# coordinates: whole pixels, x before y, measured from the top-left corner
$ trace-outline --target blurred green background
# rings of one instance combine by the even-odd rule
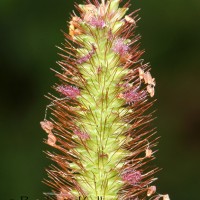
[[[55,81],[54,75],[49,69],[50,67],[57,68],[55,61],[59,59],[55,46],[63,42],[63,36],[59,29],[67,30],[66,20],[69,20],[69,14],[72,10],[74,1],[68,0],[36,0],[32,1],[22,0],[0,0],[0,69],[1,73],[0,84],[1,89],[0,106],[0,129],[1,133],[0,148],[0,196],[0,200],[20,199],[20,195],[27,195],[31,200],[43,199],[42,193],[50,190],[40,181],[47,175],[44,169],[50,163],[42,151],[48,148],[42,142],[46,135],[41,129],[39,123],[44,117],[45,106],[49,103],[43,96],[48,92]],[[146,49],[146,53],[143,57],[146,62],[151,62],[152,72],[157,81],[156,94],[157,101],[156,105],[158,118],[154,123],[158,128],[159,135],[161,136],[156,164],[164,169],[158,174],[159,179],[157,183],[159,193],[169,193],[172,200],[199,200],[200,178],[200,68],[200,0],[132,0],[131,10],[141,8],[140,14],[141,18],[137,31],[142,35],[142,48]]]

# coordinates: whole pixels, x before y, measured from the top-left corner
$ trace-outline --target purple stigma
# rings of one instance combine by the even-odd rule
[[[116,53],[120,55],[124,55],[128,52],[129,48],[127,44],[124,43],[124,39],[120,38],[119,38],[115,40],[113,46],[112,45],[112,50]]]
[[[137,91],[136,89],[132,90],[131,90],[122,94],[122,96],[126,101],[126,103],[130,103],[129,104],[133,102],[137,102],[145,98],[146,96],[146,92],[142,91],[138,92]]]
[[[140,171],[129,169],[130,170],[126,170],[122,175],[122,180],[132,185],[134,185],[140,182],[142,178],[142,176],[140,172]]]
[[[80,64],[84,63],[91,59],[92,55],[95,53],[96,49],[96,48],[92,43],[92,50],[86,55],[82,57],[77,60],[77,63]]]
[[[90,22],[90,26],[91,25],[98,28],[104,28],[106,25],[104,20],[100,18],[93,17],[90,21],[89,24]]]
[[[91,55],[90,53],[88,54],[87,55],[82,57],[77,60],[77,63],[80,64],[87,62],[89,59],[90,61]]]
[[[80,96],[80,91],[77,87],[65,85],[60,85],[62,86],[57,87],[57,90],[64,95],[68,97],[74,99],[78,97],[76,96]]]

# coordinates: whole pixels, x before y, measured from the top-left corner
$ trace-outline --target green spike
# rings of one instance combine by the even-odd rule
[[[147,64],[143,64],[140,58],[143,52],[138,49],[138,36],[132,34],[136,27],[137,17],[127,16],[128,8],[120,7],[120,0],[103,1],[99,4],[94,0],[94,4],[79,5],[80,13],[79,17],[73,15],[69,28],[69,33],[66,37],[67,41],[63,48],[68,52],[70,56],[64,56],[59,63],[63,71],[56,73],[60,81],[54,88],[59,93],[58,97],[50,96],[52,103],[47,107],[52,111],[50,120],[45,119],[41,124],[42,128],[47,132],[48,136],[46,143],[55,148],[61,153],[48,154],[57,165],[47,170],[51,181],[46,181],[53,189],[55,199],[63,200],[66,199],[88,199],[95,200],[99,198],[110,200],[138,200],[162,198],[166,200],[170,198],[165,195],[155,194],[155,186],[151,184],[157,179],[153,177],[159,168],[151,168],[149,164],[154,158],[154,154],[152,150],[157,144],[157,138],[153,136],[155,132],[153,128],[149,127],[152,117],[148,110],[153,104],[152,98],[154,95],[155,79],[151,77],[150,68]]]

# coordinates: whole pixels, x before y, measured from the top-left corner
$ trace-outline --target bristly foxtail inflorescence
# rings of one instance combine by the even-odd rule
[[[74,200],[78,199],[132,200],[169,200],[169,196],[156,193],[156,186],[152,184],[156,179],[153,175],[160,169],[149,166],[149,162],[155,159],[154,153],[158,138],[154,137],[155,129],[150,127],[153,112],[149,110],[155,100],[151,100],[154,95],[155,80],[150,73],[150,66],[143,63],[141,57],[143,51],[139,50],[139,35],[135,35],[135,30],[138,19],[137,11],[127,14],[129,2],[120,7],[121,0],[87,0],[84,5],[76,5],[79,14],[73,14],[69,23],[69,34],[65,33],[65,43],[61,49],[63,53],[61,54],[62,60],[57,63],[61,68],[61,72],[55,72],[60,82],[53,87],[60,97],[49,94],[50,104],[46,107],[52,111],[50,119],[45,118],[41,125],[48,135],[47,144],[55,148],[56,152],[52,153],[48,151],[47,155],[57,164],[51,166],[47,171],[49,179],[44,182],[54,189],[48,196],[49,199],[63,200],[68,199]]]

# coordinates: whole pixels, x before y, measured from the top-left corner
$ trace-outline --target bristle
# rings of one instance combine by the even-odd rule
[[[64,32],[65,42],[59,47],[61,59],[57,63],[61,70],[52,69],[59,80],[52,88],[56,91],[55,95],[49,93],[47,97],[51,102],[46,109],[45,118],[41,125],[48,137],[43,141],[55,149],[54,153],[47,151],[47,156],[56,164],[51,166],[47,169],[48,179],[43,181],[52,188],[52,195],[47,195],[49,199],[63,200],[68,199],[89,199],[93,200],[101,198],[108,200],[143,200],[161,198],[169,200],[169,196],[156,194],[156,188],[153,184],[156,179],[154,176],[160,169],[151,166],[151,162],[154,160],[159,137],[155,137],[156,129],[150,126],[155,118],[152,108],[155,101],[151,98],[155,95],[155,80],[150,73],[150,65],[141,59],[145,50],[140,50],[140,35],[134,33],[139,19],[137,9],[129,14],[127,12],[130,7],[130,0],[120,7],[121,0],[86,0],[84,5],[75,3],[75,7],[79,14],[71,13],[71,19],[68,23],[70,31]]]

